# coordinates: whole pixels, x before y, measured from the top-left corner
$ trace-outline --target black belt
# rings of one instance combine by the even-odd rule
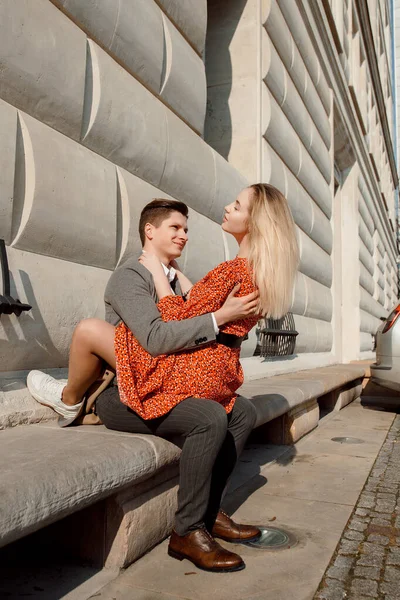
[[[244,337],[245,336],[241,337],[231,334],[221,332],[217,334],[216,338],[216,342],[224,345],[231,348],[240,348]]]

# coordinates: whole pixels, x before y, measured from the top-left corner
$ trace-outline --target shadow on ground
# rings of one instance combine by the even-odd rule
[[[64,597],[101,570],[87,565],[67,554],[62,552],[56,542],[45,541],[40,531],[0,549],[0,598],[5,599],[29,598],[41,600],[58,600]]]
[[[400,393],[394,390],[389,389],[370,381],[369,380],[363,391],[361,398],[361,403],[363,407],[372,410],[383,410],[393,412],[399,414],[400,412]]]

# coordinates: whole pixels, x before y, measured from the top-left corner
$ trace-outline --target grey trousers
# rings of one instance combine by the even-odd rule
[[[133,411],[120,402],[117,388],[113,386],[103,392],[99,397],[96,404],[97,413],[107,428],[120,431],[155,435],[167,439],[179,436],[183,438],[179,478],[178,507],[175,518],[175,531],[182,536],[197,528],[205,527],[211,532],[220,506],[225,487],[248,436],[255,424],[256,414],[253,404],[245,398],[238,397],[229,416],[221,405],[211,400],[189,398],[183,401],[162,417],[150,420],[144,420]]]

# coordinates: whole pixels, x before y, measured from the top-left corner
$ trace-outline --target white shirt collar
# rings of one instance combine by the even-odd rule
[[[165,264],[162,263],[163,268],[166,275],[170,283],[175,279],[176,275],[176,270],[172,267],[168,268]]]

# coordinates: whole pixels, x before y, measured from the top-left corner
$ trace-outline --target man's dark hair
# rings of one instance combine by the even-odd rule
[[[159,227],[163,221],[169,217],[170,213],[174,212],[178,212],[188,219],[188,207],[183,202],[160,198],[156,198],[149,203],[142,210],[139,222],[139,235],[143,246],[145,242],[145,224],[150,223],[156,227]]]

